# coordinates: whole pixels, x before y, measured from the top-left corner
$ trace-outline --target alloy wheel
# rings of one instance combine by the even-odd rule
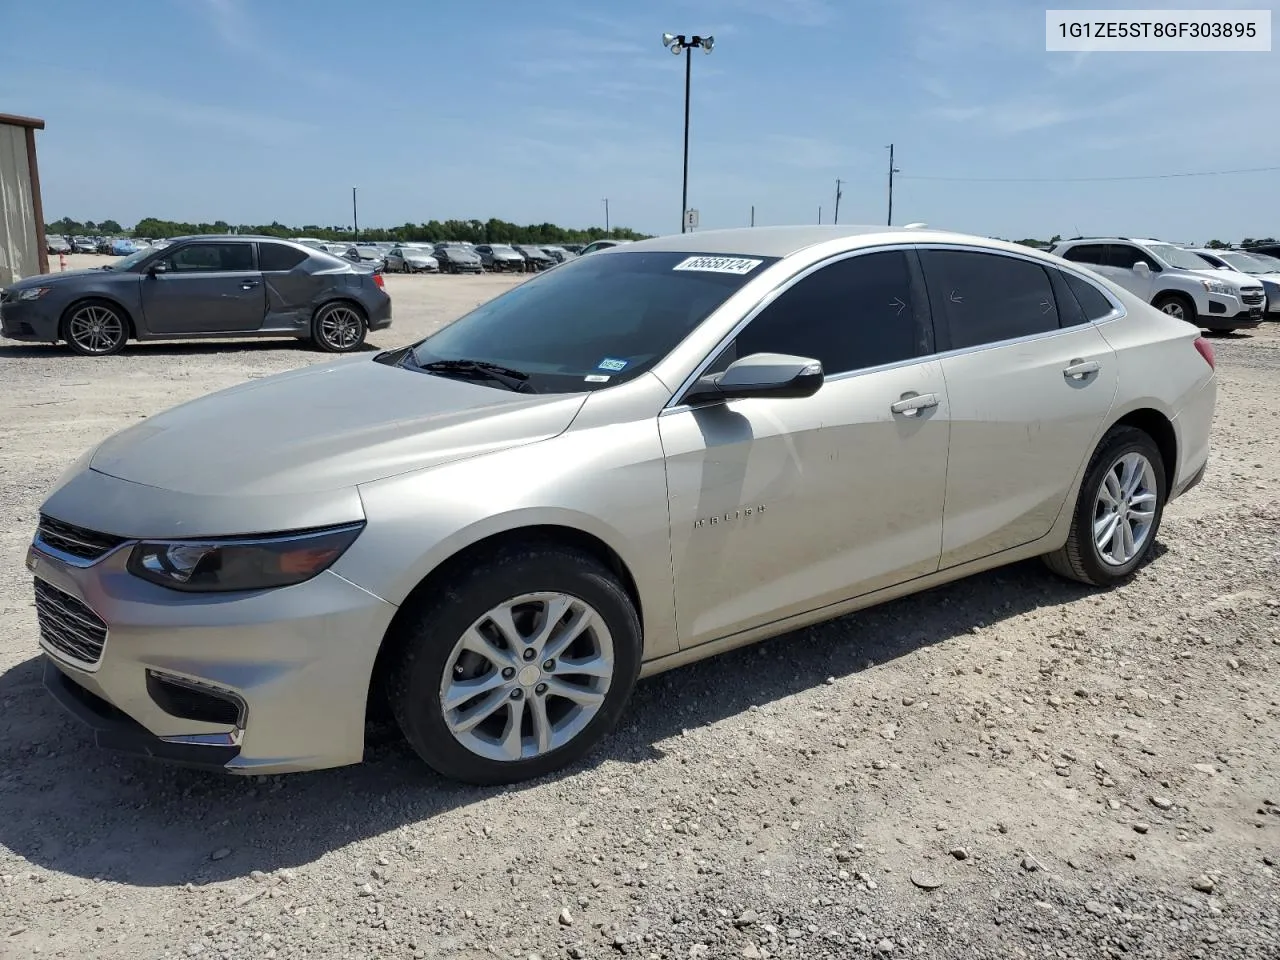
[[[1142,453],[1130,452],[1119,458],[1105,473],[1095,500],[1093,529],[1094,543],[1101,559],[1110,566],[1124,566],[1145,550],[1155,520],[1158,495],[1154,468]]]
[[[319,326],[320,335],[330,347],[337,351],[347,351],[360,342],[362,333],[363,321],[353,308],[339,305],[329,309],[321,320]]]
[[[82,307],[73,313],[68,323],[68,337],[86,354],[109,354],[125,340],[125,328],[123,319],[113,310],[108,307],[90,304]]]
[[[613,677],[615,660],[613,638],[602,616],[583,600],[563,593],[545,592],[517,596],[489,610],[465,631],[446,660],[439,693],[445,723],[456,740],[474,754],[498,762],[512,762],[537,757],[566,745],[582,732],[601,709]]]
[[[1161,307],[1162,312],[1182,321],[1186,319],[1186,312],[1183,304],[1179,301],[1175,300],[1171,300]]]

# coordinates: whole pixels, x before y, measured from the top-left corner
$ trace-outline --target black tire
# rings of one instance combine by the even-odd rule
[[[106,300],[90,299],[73,304],[65,313],[60,324],[60,335],[71,351],[83,356],[102,357],[119,353],[124,347],[131,333],[131,322],[122,309]],[[86,325],[92,325],[92,330],[86,330]]]
[[[484,785],[512,783],[545,775],[580,760],[615,727],[639,675],[642,645],[640,621],[630,597],[614,575],[590,554],[554,544],[534,542],[507,546],[454,573],[415,608],[406,610],[390,642],[396,644],[387,674],[387,698],[404,735],[417,754],[436,772],[455,780]],[[584,728],[563,746],[522,760],[504,761],[482,757],[461,743],[446,724],[440,689],[454,647],[461,635],[489,611],[512,598],[543,591],[563,593],[586,602],[602,617],[612,638],[614,670],[601,706]]]
[[[1166,469],[1158,446],[1146,432],[1132,426],[1116,426],[1104,436],[1089,463],[1074,508],[1068,539],[1062,548],[1042,558],[1050,569],[1064,577],[1095,586],[1110,587],[1123,582],[1152,555],[1168,494]],[[1123,457],[1132,453],[1141,454],[1150,464],[1154,478],[1155,503],[1153,516],[1143,545],[1127,563],[1117,565],[1104,560],[1093,536],[1100,490],[1107,476]]]
[[[348,301],[338,301],[321,306],[313,318],[311,332],[312,343],[321,351],[333,353],[348,353],[362,348],[368,332],[368,323],[362,307]]]
[[[1178,293],[1166,293],[1158,296],[1152,301],[1152,305],[1162,312],[1169,314],[1194,326],[1199,326],[1198,315],[1194,301],[1188,296]]]

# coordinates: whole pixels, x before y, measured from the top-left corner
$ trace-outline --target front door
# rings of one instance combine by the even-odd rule
[[[828,380],[814,396],[801,399],[750,399],[697,408],[674,406],[658,419],[667,464],[676,609],[681,646],[686,648],[936,571],[939,562],[950,416],[941,363],[932,358],[932,333],[919,275],[907,253],[899,250],[852,255],[824,265],[785,290],[743,329],[710,368],[714,372],[741,356],[774,351],[821,360]]]
[[[181,245],[164,258],[165,271],[143,275],[141,288],[145,324],[150,333],[181,335],[260,330],[267,310],[261,274],[254,263],[253,243],[236,241],[202,242]]]
[[[1047,535],[1062,509],[1077,473],[1091,451],[1116,394],[1118,375],[1114,353],[1096,326],[1088,321],[1061,274],[1032,260],[990,252],[926,249],[920,252],[935,316],[952,352],[943,355],[942,366],[951,407],[952,426],[941,564],[944,568],[992,555]]]

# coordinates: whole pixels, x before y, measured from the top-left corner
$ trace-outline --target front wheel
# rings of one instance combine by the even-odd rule
[[[460,572],[410,613],[394,638],[400,649],[388,675],[388,701],[409,743],[427,764],[446,777],[477,784],[511,783],[547,774],[584,757],[615,725],[637,680],[641,658],[641,628],[634,604],[615,576],[589,554],[550,543],[509,546]]]
[[[368,328],[364,315],[354,304],[342,302],[325,305],[317,313],[313,321],[312,334],[313,342],[323,351],[335,353],[344,353],[356,350],[364,343]]]
[[[1059,550],[1044,557],[1046,564],[1059,575],[1095,586],[1114,586],[1129,577],[1153,550],[1167,496],[1167,478],[1162,456],[1153,439],[1144,431],[1128,426],[1117,426],[1107,433],[1092,457],[1078,495],[1066,544]]]
[[[1153,305],[1162,312],[1175,318],[1194,325],[1198,323],[1196,307],[1193,301],[1181,294],[1166,294],[1158,297],[1153,301]]]
[[[72,351],[81,355],[98,357],[112,355],[122,350],[128,337],[129,325],[121,311],[113,305],[102,301],[90,301],[75,306],[67,314],[63,324],[63,336]]]

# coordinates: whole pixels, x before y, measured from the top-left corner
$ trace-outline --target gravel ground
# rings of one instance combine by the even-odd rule
[[[302,347],[267,342],[139,346],[100,361],[41,346],[0,345],[0,920],[0,957],[130,958],[691,957],[1280,957],[1280,591],[1280,440],[1273,424],[1280,379],[1280,330],[1216,338],[1221,386],[1210,472],[1202,485],[1167,511],[1157,558],[1126,587],[1104,594],[1057,581],[1036,563],[1019,564],[642,682],[620,730],[585,766],[521,787],[485,790],[443,782],[422,768],[398,739],[381,737],[361,767],[258,781],[169,768],[97,752],[40,689],[30,581],[21,561],[44,489],[83,448],[139,417],[228,384],[324,359]],[[501,277],[389,277],[397,325],[373,338],[380,348],[410,340],[515,282]]]

